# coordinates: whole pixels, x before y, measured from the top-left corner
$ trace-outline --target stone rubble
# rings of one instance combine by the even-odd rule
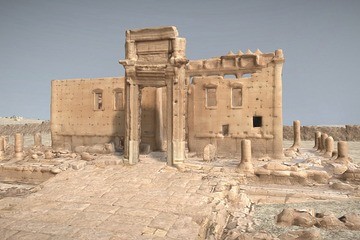
[[[3,196],[17,196],[29,194],[23,201],[17,201],[9,211],[8,197],[0,199],[0,233],[19,238],[52,238],[56,236],[81,238],[102,232],[108,236],[130,239],[142,236],[146,238],[192,239],[196,236],[200,239],[322,239],[315,227],[322,229],[347,229],[353,231],[358,231],[359,216],[354,212],[337,218],[331,213],[315,214],[313,210],[295,210],[288,209],[278,216],[278,221],[285,226],[295,225],[305,228],[301,230],[290,230],[279,235],[269,232],[256,231],[256,227],[259,223],[254,218],[254,206],[258,204],[305,201],[309,198],[319,201],[332,199],[341,201],[360,197],[360,190],[354,183],[360,179],[359,167],[352,163],[345,145],[341,142],[338,156],[325,157],[323,153],[313,150],[305,151],[299,147],[294,157],[287,157],[282,161],[267,158],[255,159],[251,157],[251,142],[243,139],[240,159],[215,158],[210,162],[194,156],[175,168],[165,166],[166,159],[163,153],[150,153],[146,155],[140,155],[139,164],[131,167],[126,164],[120,155],[81,151],[75,152],[59,149],[55,150],[38,144],[30,148],[22,148],[23,158],[19,160],[12,157],[16,148],[11,144],[7,144],[0,165],[2,178],[26,177],[30,183],[41,185],[24,190],[15,191],[4,187]],[[98,145],[92,149],[104,150],[112,152],[114,144]],[[42,217],[40,212],[29,212],[29,209],[36,209],[37,204],[44,206],[47,213]],[[52,213],[65,214],[63,218],[69,220],[71,226],[63,225],[62,218],[54,218]],[[123,212],[139,212],[140,216],[123,214]],[[39,224],[39,228],[29,229],[30,224]],[[133,228],[134,223],[140,223],[141,227]],[[28,216],[22,219],[16,217],[21,215]],[[126,223],[121,228],[118,223]],[[88,230],[93,223],[95,228]],[[70,205],[72,210],[65,211]]]

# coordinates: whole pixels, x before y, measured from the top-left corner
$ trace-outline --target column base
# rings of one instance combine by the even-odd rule
[[[186,158],[185,151],[186,146],[186,142],[184,141],[173,141],[173,164],[183,163]]]
[[[129,143],[129,148],[128,157],[129,155],[128,161],[130,165],[134,165],[134,164],[138,163],[139,157],[139,141],[130,140]]]

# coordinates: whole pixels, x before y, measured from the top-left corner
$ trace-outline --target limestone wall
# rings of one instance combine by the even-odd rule
[[[249,51],[245,54],[240,53],[236,54],[230,53],[223,57],[203,60],[190,61],[187,72],[189,84],[188,99],[188,120],[189,150],[195,152],[201,152],[206,145],[210,143],[217,146],[217,150],[220,155],[234,155],[240,153],[241,139],[252,139],[254,157],[266,155],[274,156],[282,154],[282,128],[281,99],[281,69],[277,71],[277,63],[275,59],[279,59],[279,66],[283,61],[282,52],[263,54],[259,51],[253,53]]]
[[[302,126],[301,129],[301,136],[302,140],[314,140],[314,134],[317,130],[318,131],[326,133],[334,138],[335,141],[343,140],[348,141],[360,141],[360,125],[346,125],[344,126]],[[291,126],[284,126],[284,132],[283,130],[284,139],[287,140],[293,140],[293,127]]]
[[[125,127],[124,124],[124,106],[115,108],[115,104],[124,104],[124,98],[115,100],[115,92],[123,91],[124,82],[124,78],[115,78],[110,78],[80,79],[58,80],[52,80],[51,120],[52,144],[54,148],[58,147],[72,149],[76,146],[85,145],[101,144],[112,141],[115,137],[120,138],[124,136]],[[124,93],[117,96],[124,97]]]

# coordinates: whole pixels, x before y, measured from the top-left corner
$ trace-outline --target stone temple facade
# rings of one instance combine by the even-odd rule
[[[172,165],[185,160],[187,151],[202,154],[204,147],[209,144],[216,146],[217,154],[223,156],[232,156],[241,154],[241,140],[250,139],[252,143],[252,152],[255,157],[267,156],[280,159],[283,155],[282,141],[283,137],[282,114],[282,69],[284,61],[282,50],[277,50],[273,53],[263,53],[259,50],[235,53],[231,52],[224,56],[201,60],[188,60],[185,54],[186,40],[179,37],[176,27],[161,27],[126,31],[126,55],[124,60],[119,61],[125,69],[125,77],[56,80],[52,80],[51,119],[52,143],[54,148],[64,148],[73,150],[78,146],[87,146],[114,142],[115,148],[124,150],[124,157],[132,164],[136,164],[141,149],[149,149],[153,151],[166,151],[168,164]]]

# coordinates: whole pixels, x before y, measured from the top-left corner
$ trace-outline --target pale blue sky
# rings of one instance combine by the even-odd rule
[[[282,47],[286,58],[283,74],[283,112],[285,124],[291,124],[292,120],[299,119],[304,124],[360,124],[360,83],[358,65],[360,53],[360,0],[255,0],[211,1],[161,0],[125,1],[105,0],[101,1],[81,0],[0,0],[0,84],[1,88],[0,116],[17,115],[34,118],[49,119],[50,105],[50,81],[54,79],[117,76],[125,74],[122,67],[117,61],[124,58],[125,29],[172,25],[177,26],[181,37],[187,38],[187,58],[192,59],[200,59],[223,55],[232,50],[233,52],[259,49],[264,52],[270,52]]]

